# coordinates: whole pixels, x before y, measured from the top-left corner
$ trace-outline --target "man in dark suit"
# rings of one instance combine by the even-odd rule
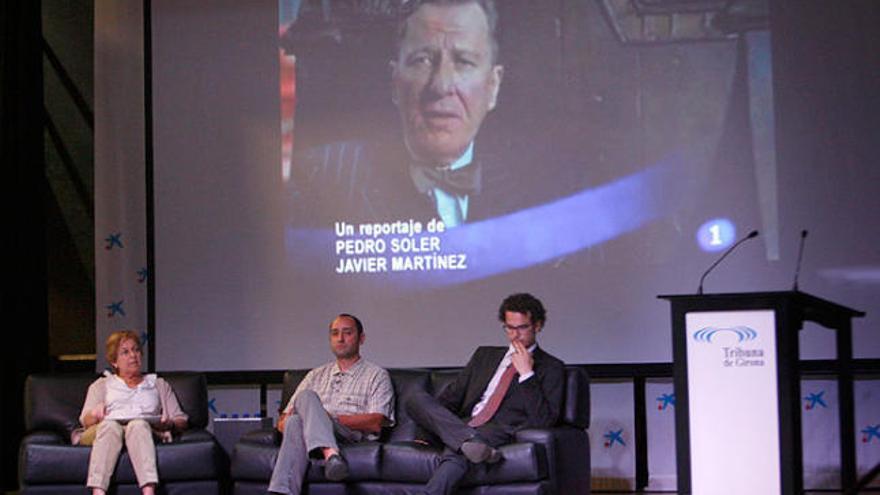
[[[461,480],[473,465],[498,462],[502,458],[496,447],[510,442],[520,429],[549,427],[557,423],[563,403],[564,363],[537,347],[536,337],[545,324],[546,313],[541,301],[528,293],[510,295],[501,303],[498,316],[510,345],[506,347],[479,347],[456,379],[435,398],[426,393],[415,395],[406,404],[407,412],[420,427],[437,436],[445,447],[440,463],[426,486],[425,493],[433,495],[453,493]]]
[[[433,196],[419,191],[413,184],[409,169],[410,157],[400,142],[385,138],[367,142],[360,140],[334,143],[301,151],[297,156],[299,168],[296,175],[292,199],[295,225],[329,229],[337,220],[352,223],[393,222],[412,219],[427,224],[431,219],[440,218]],[[468,193],[467,223],[476,222],[514,211],[522,206],[522,195],[509,193],[518,189],[516,175],[498,157],[486,152],[477,152],[473,164],[480,167],[480,189]]]

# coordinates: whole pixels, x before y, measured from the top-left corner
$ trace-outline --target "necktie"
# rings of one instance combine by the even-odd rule
[[[513,379],[516,374],[516,370],[512,363],[505,370],[497,386],[490,397],[486,405],[476,416],[472,417],[468,423],[469,426],[476,427],[483,425],[491,419],[497,411]]]
[[[435,188],[439,188],[449,193],[462,196],[481,193],[481,168],[479,162],[473,162],[463,167],[453,170],[446,167],[439,168],[415,164],[410,167],[411,176],[418,190],[424,194]]]

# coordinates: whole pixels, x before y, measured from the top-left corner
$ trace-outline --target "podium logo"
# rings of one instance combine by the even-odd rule
[[[719,356],[721,366],[730,368],[759,367],[765,366],[764,355],[764,349],[752,347],[744,344],[757,339],[758,331],[746,326],[736,326],[732,327],[706,327],[696,331],[693,335],[694,341],[700,344],[714,344],[721,352]],[[722,338],[715,338],[722,334]]]
[[[707,327],[697,331],[692,335],[695,341],[703,343],[712,343],[715,336],[719,334],[730,334],[735,335],[739,343],[755,340],[758,335],[757,331],[747,326],[737,326],[735,327],[723,327],[719,328],[715,327]]]

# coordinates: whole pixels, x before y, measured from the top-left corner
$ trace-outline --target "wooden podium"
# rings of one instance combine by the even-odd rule
[[[800,494],[803,490],[800,396],[799,332],[805,321],[815,322],[836,332],[841,446],[841,479],[844,491],[855,484],[856,474],[853,381],[850,364],[852,359],[852,318],[865,315],[861,312],[798,291],[696,295],[662,295],[657,297],[670,301],[672,318],[678,494]]]

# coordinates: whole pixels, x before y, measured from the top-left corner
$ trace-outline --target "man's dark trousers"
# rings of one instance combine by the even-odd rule
[[[508,349],[501,347],[480,347],[474,354],[468,364],[452,383],[441,391],[436,399],[425,392],[412,396],[406,403],[407,412],[420,427],[437,436],[445,446],[440,462],[426,488],[429,494],[451,494],[472,465],[467,460],[460,452],[461,444],[475,437],[493,447],[509,443],[514,439],[515,432],[523,428],[552,426],[558,420],[563,398],[564,363],[536,347],[533,353],[535,375],[522,383],[517,383],[516,377],[495,415],[489,422],[477,428],[470,427],[466,423],[474,406],[479,400]],[[474,469],[485,469],[485,465],[481,464]]]

